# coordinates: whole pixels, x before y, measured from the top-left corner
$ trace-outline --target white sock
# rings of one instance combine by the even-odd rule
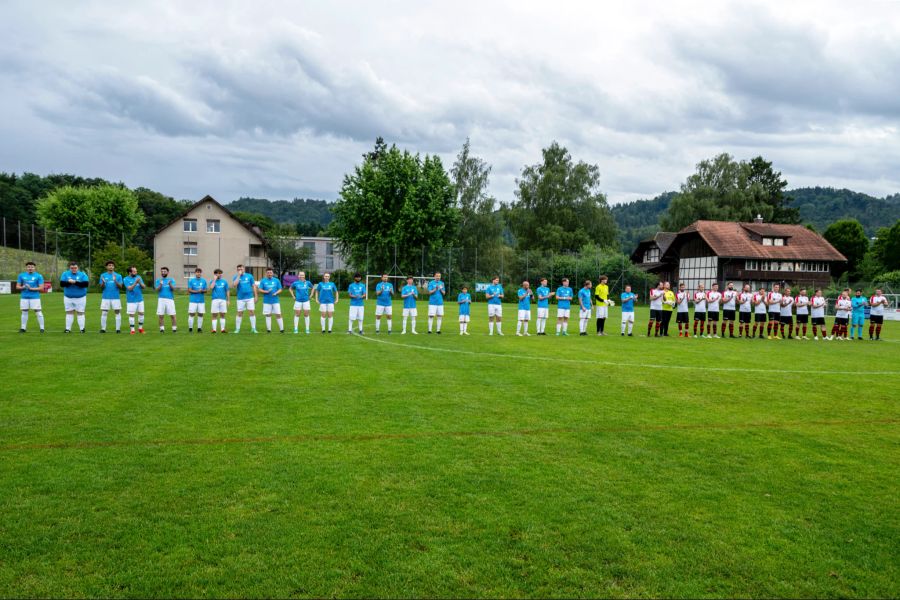
[[[277,316],[277,321],[279,328],[279,330],[283,332],[284,330],[284,322],[282,317],[280,315],[278,318]]]
[[[440,331],[441,330],[442,322],[442,317],[437,317],[436,320],[436,325],[437,331]]]
[[[135,325],[135,320],[134,316],[129,315],[129,325],[131,329],[133,329]]]
[[[65,319],[65,329],[70,331],[74,320],[74,315],[69,313],[67,313]]]
[[[416,317],[412,317],[411,320],[412,327],[412,331],[415,332],[416,330]]]
[[[375,329],[376,333],[380,331],[381,321],[381,319],[376,318],[376,320]]]
[[[295,314],[293,322],[294,326],[294,330],[298,330],[299,326],[299,316],[296,316]]]
[[[44,329],[44,317],[42,311],[36,311],[36,316],[40,331]]]
[[[22,311],[21,314],[21,329],[27,329],[28,313],[27,311]]]
[[[524,321],[523,324],[524,333],[527,334],[528,334],[529,325],[529,321]]]
[[[308,316],[304,316],[305,330],[308,332],[310,329],[310,317]]]
[[[225,330],[226,332],[226,318],[224,317],[223,316],[220,320],[220,330],[224,332]]]
[[[628,323],[628,328],[627,333],[630,334],[632,333],[633,329],[633,323],[631,322]]]
[[[333,330],[333,317],[328,317],[327,320],[327,324],[328,330],[329,332]]]
[[[266,327],[267,331],[270,331],[271,329],[271,316],[269,315],[268,314],[265,318]]]
[[[240,331],[242,320],[242,316],[236,316],[235,327],[235,331],[236,333]]]
[[[496,324],[498,334],[502,334],[502,323],[498,321]]]
[[[256,328],[256,316],[254,315],[252,315],[248,318],[250,318],[251,327],[254,331]]]
[[[402,332],[404,332],[405,334],[407,327],[407,322],[408,318],[407,316],[403,316],[402,319]]]
[[[218,319],[214,316],[211,320],[211,331],[216,333],[217,329]]]
[[[556,328],[556,333],[560,333],[561,331],[561,324],[558,322],[557,321]]]
[[[517,321],[517,327],[516,332],[517,334],[521,333],[522,321]]]
[[[361,334],[363,331],[363,320],[361,319],[359,320],[358,321],[358,330]]]
[[[189,329],[192,329],[193,327],[194,321],[194,317],[190,315],[188,317],[188,323]],[[102,317],[101,320],[102,322]]]
[[[83,330],[85,327],[85,315],[82,313],[76,315],[78,325],[80,330]]]
[[[138,317],[138,322],[139,328],[143,328],[144,320],[144,316],[143,314],[139,314]]]
[[[392,330],[392,319],[388,319],[387,322],[387,328],[388,332],[391,332]]]
[[[121,324],[122,318],[120,313],[116,313],[118,314],[115,314],[115,319],[116,329],[117,331],[121,329]]]
[[[204,317],[202,315],[198,315],[197,318],[197,326],[198,330],[202,329]]]
[[[101,314],[100,323],[101,321],[101,330],[105,330],[106,329],[108,313],[104,310]],[[24,318],[23,320],[23,329],[24,327]]]
[[[494,330],[494,323],[493,321],[489,321],[489,333],[492,334],[493,334]]]

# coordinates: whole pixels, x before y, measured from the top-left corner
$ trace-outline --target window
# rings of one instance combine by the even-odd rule
[[[191,256],[195,257],[198,256],[198,248],[196,244],[185,244],[183,248],[183,252],[184,256]]]
[[[762,244],[765,246],[782,246],[786,245],[785,242],[785,238],[779,237],[762,237]]]
[[[183,277],[187,279],[193,277],[195,273],[196,265],[192,264],[184,264],[183,267]]]
[[[207,219],[206,224],[206,233],[220,233],[220,220]]]
[[[745,269],[748,270],[758,270],[758,261],[756,260],[746,260],[745,265]]]
[[[303,242],[303,247],[304,249],[309,251],[310,255],[313,256],[315,255],[315,249],[316,245],[315,242]]]
[[[328,271],[334,269],[334,260],[333,256],[329,255],[327,256],[326,257],[326,262],[325,267]]]
[[[717,281],[718,275],[718,259],[714,256],[698,257],[680,259],[679,264],[679,283],[683,282],[688,290],[693,291],[698,288],[698,284],[703,283],[707,290],[712,284]]]
[[[198,231],[198,225],[196,219],[183,219],[183,231],[186,233],[192,233]]]
[[[651,248],[646,250],[644,254],[643,261],[644,263],[648,263],[659,262],[659,248]]]
[[[249,249],[250,253],[250,257],[255,258],[260,258],[264,257],[263,246],[258,244],[251,244]]]
[[[331,256],[334,254],[334,244],[331,242],[327,242],[326,245],[326,255]]]

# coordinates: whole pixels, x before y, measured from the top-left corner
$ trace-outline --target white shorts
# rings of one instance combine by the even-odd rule
[[[227,313],[227,301],[222,299],[212,299],[211,302],[211,313]]]
[[[188,311],[189,314],[205,314],[205,302],[189,302]]]
[[[101,299],[101,311],[116,310],[121,310],[121,300],[117,299]]]
[[[255,311],[255,299],[251,298],[244,300],[238,299],[236,304],[238,312],[249,311]]]
[[[403,317],[411,317],[409,316],[416,317],[417,315],[417,308],[404,308],[402,314]]]
[[[518,309],[518,320],[521,321],[529,321],[530,319],[531,311],[529,310],[524,310],[520,309],[519,311]]]
[[[549,318],[549,308],[544,308],[538,307],[537,310],[537,318],[540,319],[545,319]]]
[[[444,317],[444,305],[428,305],[428,316],[430,317],[439,316]]]
[[[310,311],[311,305],[310,301],[295,301],[294,306],[294,311]]]
[[[502,317],[502,305],[498,304],[488,304],[488,317]]]
[[[145,311],[145,305],[143,301],[138,302],[126,302],[126,313],[130,315],[137,313],[143,314]]]
[[[333,313],[334,311],[334,306],[333,302],[328,304],[320,304],[319,308],[320,312],[324,312]]]
[[[598,318],[608,318],[608,306],[596,306],[595,317]]]
[[[589,319],[591,316],[591,311],[590,309],[584,310],[586,309],[580,309],[579,313],[580,319]]]
[[[564,309],[558,308],[557,311],[557,318],[564,318],[568,319],[570,316],[570,309]]]
[[[86,306],[86,297],[76,298],[72,298],[64,297],[64,308],[66,312],[74,311],[80,313],[84,313]]]
[[[623,311],[621,314],[621,319],[622,323],[627,323],[629,322],[634,323],[634,312],[627,312]]]
[[[169,315],[174,316],[176,315],[174,299],[164,298],[159,298],[158,301],[156,314],[159,316]]]
[[[392,315],[392,306],[376,305],[375,314],[377,316],[385,315],[390,316]]]
[[[263,303],[263,315],[265,316],[273,314],[277,315],[281,315],[281,307],[280,303],[272,303],[274,304],[267,303]]]
[[[33,310],[38,311],[42,310],[41,305],[41,298],[33,299],[26,299],[20,298],[20,310],[24,311],[27,310]]]
[[[459,322],[462,323],[468,323],[470,320],[470,315],[459,315]]]
[[[363,320],[364,316],[364,306],[349,306],[349,321],[359,320]]]

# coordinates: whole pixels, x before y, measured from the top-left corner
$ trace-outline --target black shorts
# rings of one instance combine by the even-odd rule
[[[849,317],[836,317],[835,320],[835,325],[840,325],[845,326],[847,325],[849,321]]]
[[[797,314],[796,316],[796,320],[797,324],[807,324],[809,320],[809,315],[807,314]]]
[[[870,323],[879,325],[883,324],[883,315],[870,315]]]
[[[781,315],[780,318],[780,323],[786,325],[793,325],[793,319],[792,315]]]
[[[695,312],[694,315],[694,320],[697,321],[701,321],[705,322],[707,318],[706,312]]]
[[[775,323],[781,322],[780,312],[769,312],[769,321],[770,321],[777,322]]]
[[[815,326],[820,326],[824,327],[826,325],[825,318],[823,317],[812,317],[812,325]]]
[[[729,309],[724,309],[723,312],[722,320],[725,321],[735,321],[735,310]]]
[[[707,320],[711,322],[718,322],[719,320],[719,312],[717,311],[709,311],[708,313]]]
[[[767,320],[767,315],[764,313],[755,313],[755,322],[758,323],[765,323]]]
[[[748,324],[751,323],[751,313],[749,312],[740,312],[739,315],[739,319],[740,323],[744,324]]]
[[[687,312],[677,312],[676,318],[676,322],[679,323],[685,323],[685,324],[689,322],[689,313]]]
[[[661,321],[662,321],[663,317],[662,315],[663,311],[660,309],[651,309],[650,312],[650,320]]]

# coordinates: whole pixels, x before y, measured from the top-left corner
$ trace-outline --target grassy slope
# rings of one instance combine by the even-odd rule
[[[0,406],[0,588],[4,595],[103,596],[295,595],[462,596],[898,596],[898,483],[897,345],[891,344],[618,338],[515,338],[509,322],[505,338],[487,338],[483,304],[474,306],[473,336],[391,336],[390,342],[425,348],[398,347],[336,333],[332,335],[148,336],[18,334],[14,297],[0,300],[0,360],[11,382]],[[641,368],[639,364],[811,370],[819,374]],[[60,329],[59,296],[45,299],[50,332]],[[892,370],[888,375],[834,375],[834,371]],[[90,297],[89,331],[96,330],[98,297]],[[346,325],[346,305],[339,306],[338,332]],[[446,318],[445,333],[457,332],[455,319]]]

